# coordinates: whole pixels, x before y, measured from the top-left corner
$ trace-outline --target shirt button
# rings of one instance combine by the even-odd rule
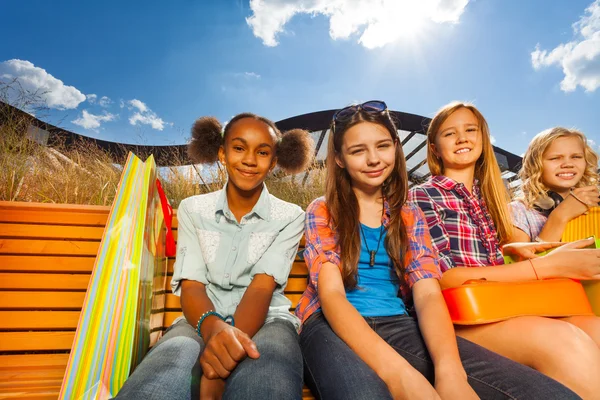
[[[229,278],[230,276],[229,272],[228,274],[227,272],[224,276],[225,278]]]
[[[236,251],[237,249],[236,245],[235,247],[234,245],[232,248],[232,251]]]

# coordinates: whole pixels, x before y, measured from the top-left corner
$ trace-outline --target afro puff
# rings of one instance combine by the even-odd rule
[[[219,148],[224,144],[224,138],[236,121],[245,118],[252,118],[260,121],[272,128],[277,138],[276,153],[279,167],[287,173],[294,174],[301,172],[309,166],[313,159],[314,141],[307,131],[299,129],[293,129],[282,134],[275,124],[269,119],[250,113],[243,113],[235,116],[228,122],[224,129],[217,119],[213,117],[204,117],[197,119],[191,130],[192,138],[188,146],[188,154],[193,163],[212,163],[217,161]]]
[[[313,160],[314,148],[314,141],[307,131],[300,129],[293,129],[283,133],[280,138],[276,151],[278,159],[277,164],[286,172],[290,174],[296,174],[302,172],[310,165]]]
[[[212,163],[218,161],[218,152],[219,148],[223,143],[223,138],[222,134],[223,128],[219,121],[213,117],[201,117],[192,125],[191,134],[192,138],[188,146],[188,155],[194,163]]]

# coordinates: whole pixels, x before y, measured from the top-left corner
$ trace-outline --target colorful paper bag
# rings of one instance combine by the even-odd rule
[[[102,239],[91,276],[59,397],[61,399],[109,399],[118,392],[127,378],[146,353],[150,345],[158,339],[162,325],[165,298],[164,291],[167,264],[165,254],[165,227],[164,218],[156,186],[156,166],[152,155],[144,163],[130,152],[123,171]]]

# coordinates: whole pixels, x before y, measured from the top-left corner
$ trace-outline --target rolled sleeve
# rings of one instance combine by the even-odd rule
[[[441,273],[437,259],[437,255],[432,243],[431,238],[425,217],[422,211],[414,205],[409,204],[402,209],[402,216],[406,227],[409,245],[409,253],[406,258],[405,266],[404,279],[410,289],[419,280],[428,278],[441,279]]]
[[[450,237],[447,232],[442,218],[443,210],[437,209],[435,204],[424,189],[418,187],[410,190],[409,195],[409,200],[421,210],[420,215],[424,216],[425,221],[429,231],[428,235],[433,242],[436,250],[440,268],[442,273],[456,266],[451,253],[451,248]]]
[[[306,248],[304,253],[304,257],[309,273],[309,279],[316,292],[318,289],[318,278],[320,270],[323,264],[327,262],[331,262],[339,268],[340,266],[340,257],[335,234],[329,224],[329,215],[324,198],[319,198],[311,203],[307,209],[306,215],[305,228],[306,233],[305,237],[306,243]]]
[[[178,226],[178,232],[177,251],[172,280],[171,281],[171,286],[173,293],[179,296],[181,293],[181,280],[193,280],[208,285],[207,274],[207,267],[203,258],[198,238],[194,224],[187,205],[188,204],[184,199],[181,204],[177,212]]]
[[[303,231],[304,212],[300,211],[296,217],[282,228],[275,239],[252,268],[251,273],[252,278],[257,274],[265,274],[271,276],[279,286],[285,287],[290,272],[292,267]]]

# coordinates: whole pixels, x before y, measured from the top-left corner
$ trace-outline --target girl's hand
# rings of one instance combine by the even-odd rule
[[[223,394],[225,389],[225,380],[221,379],[209,379],[203,374],[201,378],[200,389],[200,400],[221,400]]]
[[[521,261],[525,260],[540,257],[535,253],[537,253],[552,249],[563,245],[565,243],[559,242],[544,242],[540,243],[534,242],[520,242],[518,243],[511,243],[503,246],[502,251],[504,256],[509,256],[517,261]]]
[[[227,378],[237,365],[241,361],[247,357],[255,359],[260,356],[255,344],[245,333],[238,329],[229,325],[222,321],[219,321],[211,326],[211,330],[204,350],[200,358],[200,362],[203,373],[208,379]]]
[[[458,371],[458,370],[453,373],[436,374],[435,381],[435,388],[441,399],[446,400],[460,399],[471,400],[479,399],[479,397],[469,384],[464,370]]]
[[[394,400],[410,400],[414,399],[423,400],[440,400],[440,397],[436,391],[425,377],[418,371],[411,367],[398,370],[396,370],[397,372],[391,375],[389,379],[384,379],[391,394]]]
[[[587,212],[590,207],[598,206],[600,202],[600,196],[599,189],[594,185],[573,189],[573,194],[566,197],[564,201],[560,203],[552,213],[552,214],[556,213],[563,221],[567,222]]]
[[[600,249],[588,249],[584,248],[594,244],[594,239],[585,239],[566,244],[558,248],[547,255],[539,258],[534,264],[539,277],[542,278],[561,277],[584,280],[595,279],[600,279]]]

